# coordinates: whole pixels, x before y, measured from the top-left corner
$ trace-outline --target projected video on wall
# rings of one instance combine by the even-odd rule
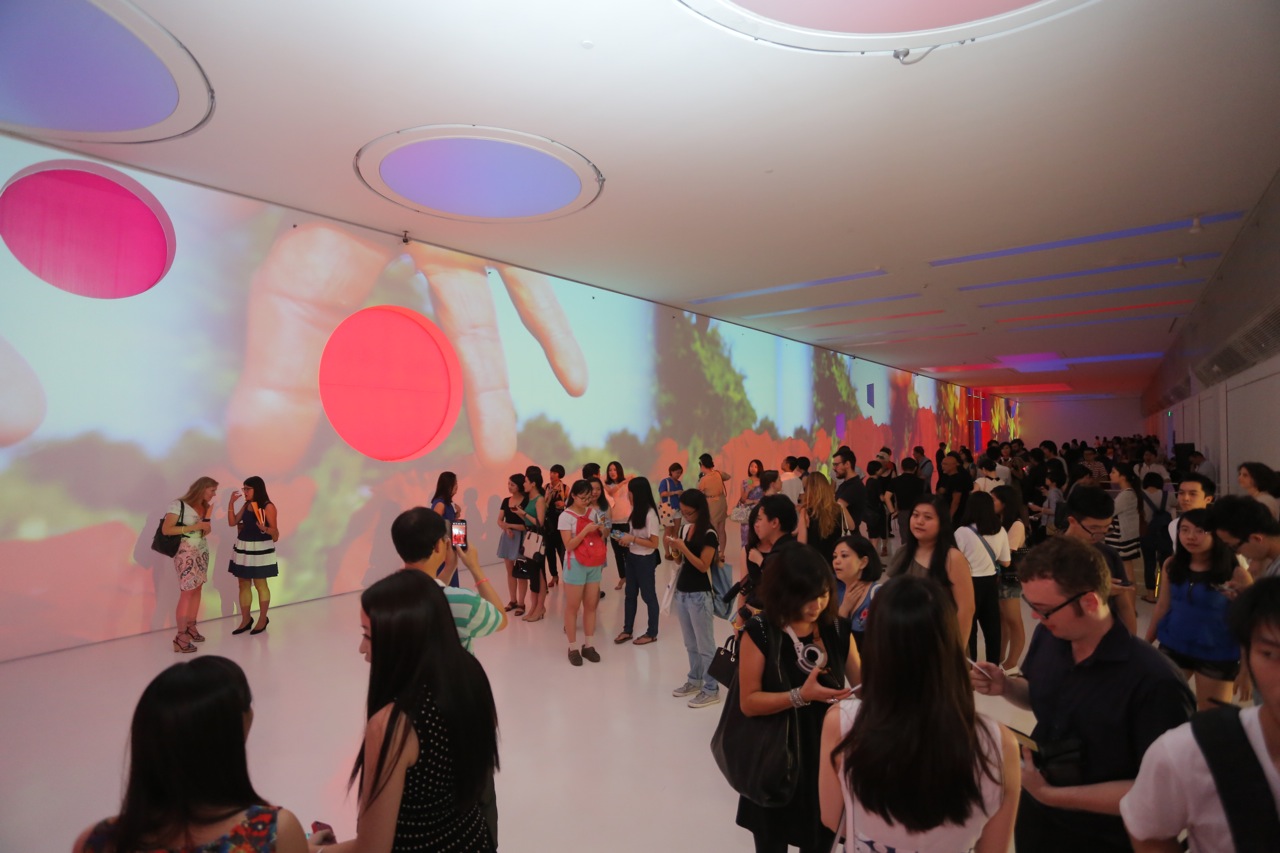
[[[201,188],[73,158],[53,150],[0,137],[0,478],[0,660],[170,626],[178,593],[172,561],[150,550],[151,535],[165,507],[202,474],[219,481],[202,618],[236,613],[236,581],[225,571],[236,532],[225,523],[227,498],[251,474],[263,477],[278,508],[280,576],[272,582],[272,606],[358,589],[400,565],[388,540],[389,521],[403,508],[428,503],[441,470],[456,471],[471,541],[486,562],[496,562],[497,510],[508,476],[534,463],[546,468],[615,460],[656,483],[677,460],[691,473],[705,451],[730,475],[730,500],[753,457],[774,468],[785,454],[810,456],[819,471],[843,442],[867,460],[885,445],[899,458],[913,446],[962,445],[1017,433],[1016,407],[1001,398],[975,398],[963,388],[591,287]]]

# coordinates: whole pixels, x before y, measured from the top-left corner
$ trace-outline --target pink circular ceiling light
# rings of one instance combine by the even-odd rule
[[[860,0],[856,3],[845,0],[681,0],[689,8],[722,25],[756,39],[792,47],[829,52],[878,52],[951,44],[1004,33],[1046,20],[1098,0]]]
[[[167,274],[177,249],[172,223],[157,199],[136,181],[114,169],[85,161],[64,160],[44,162],[18,172],[0,192],[0,238],[20,263],[41,280],[70,293],[93,298],[116,299],[138,295],[152,288]]]
[[[383,461],[405,461],[427,454],[446,439],[460,414],[463,387],[460,364],[454,349],[441,330],[422,315],[399,306],[374,306],[351,315],[336,328],[323,350],[319,372],[319,390],[324,411],[340,437],[359,453]]]

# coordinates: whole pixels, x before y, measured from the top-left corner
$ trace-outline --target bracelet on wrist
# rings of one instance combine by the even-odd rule
[[[811,703],[802,697],[800,688],[792,688],[789,692],[790,700],[793,707],[797,708],[805,706]]]

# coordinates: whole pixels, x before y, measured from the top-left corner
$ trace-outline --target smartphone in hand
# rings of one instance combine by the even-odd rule
[[[467,550],[468,546],[467,535],[467,522],[463,519],[459,519],[451,522],[451,544],[456,548],[463,550]]]

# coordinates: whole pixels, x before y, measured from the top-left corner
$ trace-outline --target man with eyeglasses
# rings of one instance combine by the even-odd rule
[[[1267,577],[1280,577],[1280,524],[1265,505],[1248,496],[1228,496],[1213,505],[1210,510],[1209,525],[1215,529],[1218,538],[1236,554],[1237,558],[1247,561],[1249,570],[1255,580]]]
[[[1024,747],[1023,788],[1015,830],[1015,848],[1038,853],[1132,850],[1119,811],[1120,800],[1131,788],[1146,750],[1161,734],[1189,720],[1196,703],[1182,676],[1162,653],[1129,633],[1107,606],[1112,579],[1100,552],[1075,536],[1054,537],[1032,549],[1018,567],[1024,600],[1038,622],[1019,677],[1007,676],[997,664],[975,663],[969,676],[977,693],[1003,697],[1016,706],[1034,712],[1036,753]]]
[[[1067,502],[1068,526],[1063,535],[1092,546],[1102,555],[1111,577],[1112,595],[1109,605],[1131,634],[1137,635],[1136,590],[1131,579],[1126,575],[1124,563],[1117,551],[1103,542],[1115,515],[1114,499],[1100,487],[1077,486],[1072,492]]]

